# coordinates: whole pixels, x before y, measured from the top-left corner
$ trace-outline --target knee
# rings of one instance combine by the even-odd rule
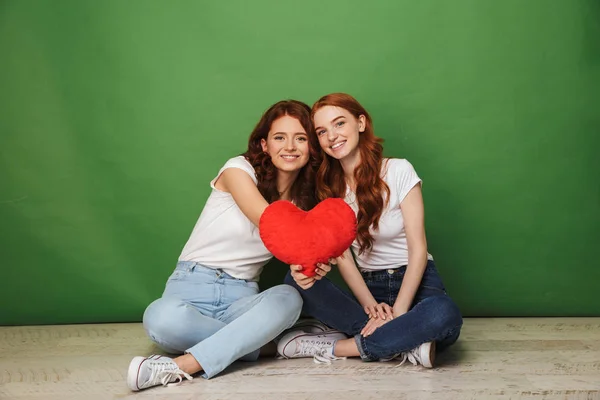
[[[143,316],[143,326],[148,335],[153,341],[162,346],[168,343],[178,342],[176,335],[180,331],[181,324],[187,320],[186,316],[189,311],[189,305],[183,301],[175,298],[164,297],[156,300],[147,307]],[[173,349],[180,351],[183,349]]]
[[[439,331],[447,331],[462,327],[463,321],[459,308],[449,296],[436,296],[431,298],[431,299],[435,301],[435,306],[432,320],[431,321],[434,330]]]
[[[272,309],[292,318],[295,320],[299,317],[303,305],[303,301],[298,291],[293,287],[287,284],[281,284],[273,287],[264,292],[267,299],[272,305]]]

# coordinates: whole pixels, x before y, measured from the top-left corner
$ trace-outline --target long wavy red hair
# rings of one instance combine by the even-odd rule
[[[322,97],[313,105],[311,116],[314,117],[315,112],[325,106],[333,106],[345,109],[357,119],[362,115],[365,117],[365,130],[359,134],[359,147],[360,161],[354,171],[354,178],[356,185],[356,197],[358,205],[357,225],[357,239],[360,246],[359,255],[371,249],[374,241],[370,228],[377,230],[380,218],[390,194],[389,188],[381,176],[381,172],[383,160],[383,139],[379,138],[374,135],[372,119],[364,107],[353,97],[344,93],[333,93]],[[322,200],[330,197],[345,198],[347,186],[342,167],[338,160],[322,152],[323,159],[317,173],[316,189],[318,198]]]
[[[315,175],[321,160],[320,147],[314,131],[311,115],[311,108],[306,104],[296,100],[283,100],[274,104],[264,113],[251,134],[248,143],[248,149],[243,155],[254,168],[258,182],[257,187],[269,204],[281,198],[277,189],[277,169],[273,164],[269,155],[262,150],[261,139],[266,139],[274,121],[286,115],[296,118],[305,130],[308,136],[310,153],[308,162],[300,171],[290,190],[291,199],[300,209],[309,210],[314,207],[317,202],[315,186]]]

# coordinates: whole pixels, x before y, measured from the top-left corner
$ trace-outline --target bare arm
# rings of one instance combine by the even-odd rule
[[[242,212],[255,226],[259,225],[260,218],[268,204],[259,191],[256,185],[248,173],[238,168],[228,168],[224,170],[215,183],[215,187],[219,190],[230,193],[238,206]]]
[[[353,259],[350,249],[349,249],[344,252],[343,256],[337,258],[337,264],[341,275],[359,302],[363,307],[376,306],[377,303],[367,286]]]
[[[419,287],[427,262],[427,246],[424,223],[424,208],[421,188],[420,184],[411,189],[400,205],[401,210],[403,214],[408,247],[408,263],[405,275],[397,298],[393,308],[394,317],[400,316],[408,311],[413,301],[415,295]]]

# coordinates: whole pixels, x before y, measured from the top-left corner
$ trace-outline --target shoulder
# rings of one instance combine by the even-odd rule
[[[252,171],[252,173],[255,173],[254,169],[248,160],[242,155],[231,158],[224,164],[223,169],[230,168],[239,168]]]
[[[239,156],[228,159],[225,163],[215,178],[211,181],[211,185],[214,189],[214,185],[219,177],[223,174],[223,172],[229,169],[236,169],[241,170],[248,174],[252,180],[255,184],[258,182],[255,170],[249,161],[243,156]]]
[[[385,158],[383,162],[387,164],[389,170],[395,171],[399,171],[412,170],[414,169],[412,165],[407,159],[397,158]]]
[[[408,174],[411,175],[416,173],[414,168],[412,164],[406,159],[396,158],[384,158],[382,165],[382,175],[392,180],[396,179]]]

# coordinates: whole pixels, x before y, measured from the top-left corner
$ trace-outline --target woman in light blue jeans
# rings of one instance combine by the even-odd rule
[[[240,156],[228,160],[211,184],[212,191],[173,272],[168,280],[162,297],[149,305],[144,314],[143,324],[150,338],[168,353],[184,354],[174,359],[164,356],[135,357],[130,363],[127,380],[129,388],[134,391],[193,378],[192,374],[203,372],[204,378],[212,378],[238,359],[251,361],[257,359],[261,349],[288,328],[292,327],[300,315],[302,300],[296,289],[288,285],[278,285],[259,294],[258,279],[263,267],[272,257],[262,242],[257,227],[262,213],[269,203],[281,199],[293,201],[300,208],[307,210],[315,206],[314,172],[320,161],[308,105],[297,101],[290,100],[278,102],[266,111],[251,134],[247,152]],[[327,271],[318,269],[318,273],[323,276]]]

